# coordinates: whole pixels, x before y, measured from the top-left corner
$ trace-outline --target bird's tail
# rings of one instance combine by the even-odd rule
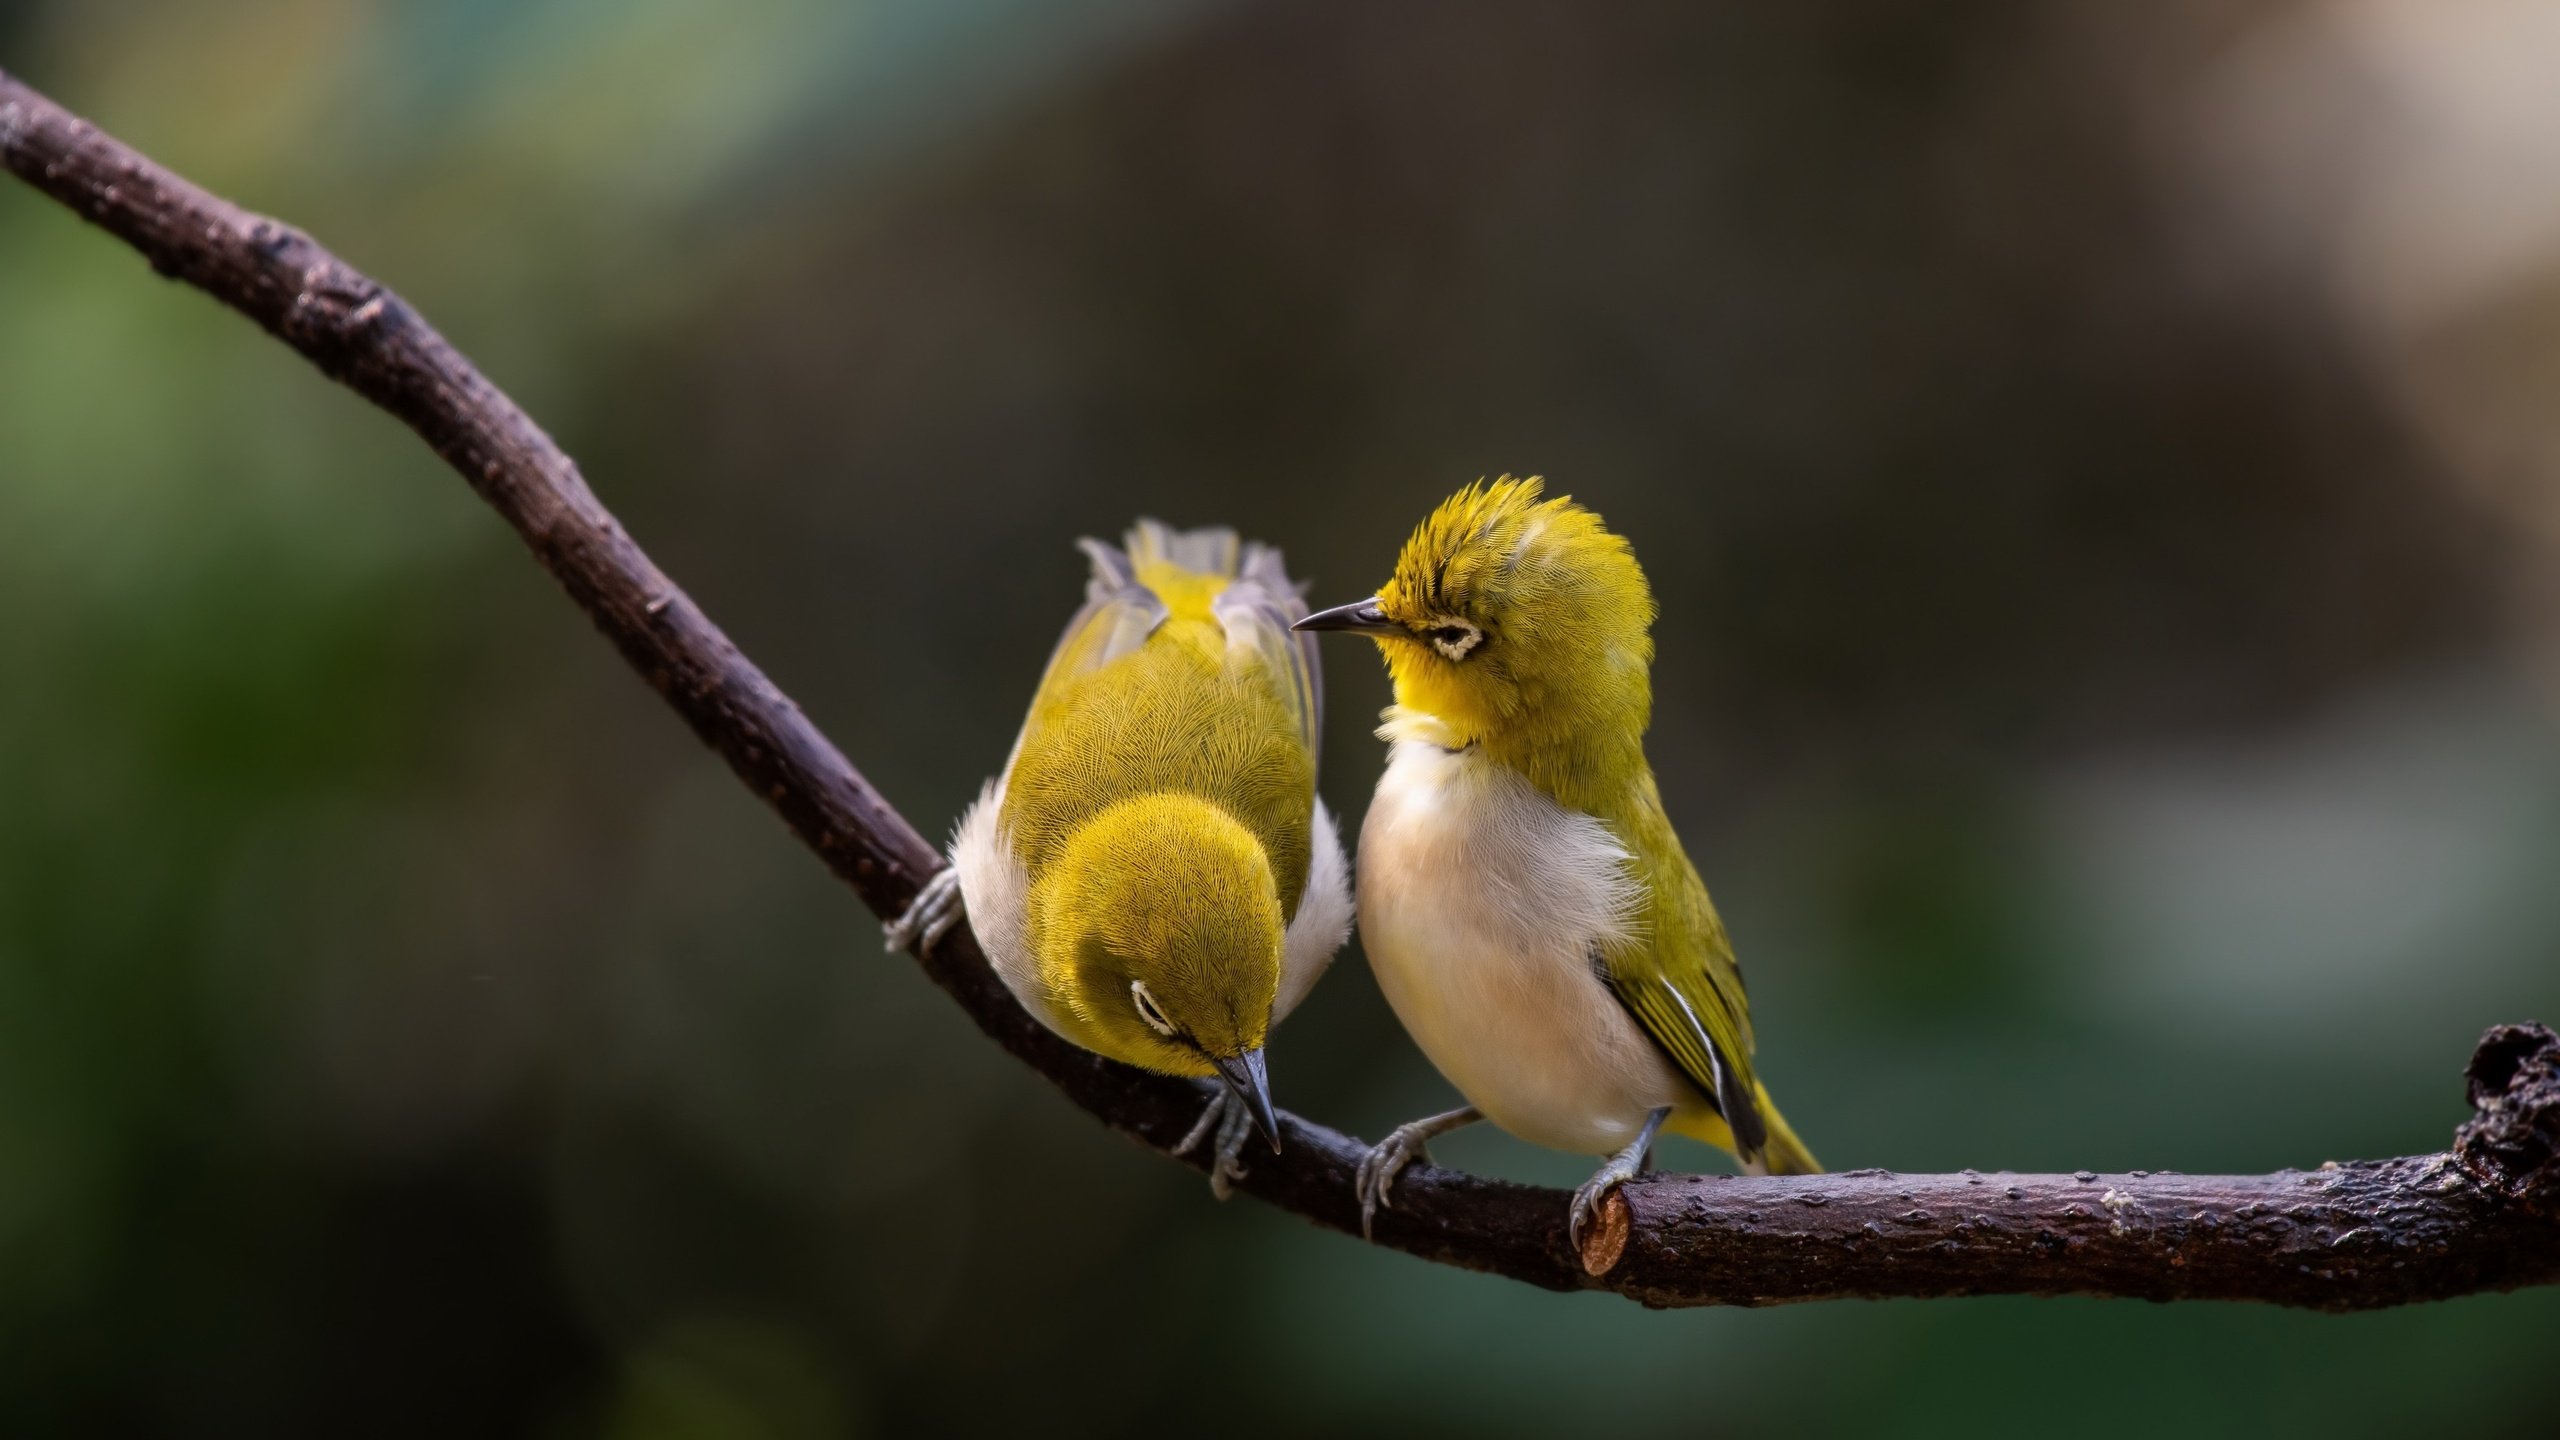
[[[1765,1087],[1755,1083],[1758,1113],[1767,1134],[1758,1160],[1743,1161],[1747,1174],[1801,1175],[1822,1173],[1822,1167],[1770,1099]],[[1711,1106],[1701,1105],[1677,1110],[1667,1128],[1739,1156],[1741,1151],[1723,1117]]]
[[[1759,1108],[1769,1135],[1761,1158],[1767,1173],[1774,1175],[1806,1175],[1822,1173],[1823,1167],[1792,1129],[1761,1087],[1759,1091]]]
[[[1200,575],[1227,578],[1236,577],[1246,556],[1237,531],[1227,527],[1209,527],[1179,531],[1158,521],[1141,518],[1124,536],[1125,549],[1133,568],[1142,574],[1155,565],[1169,565]]]

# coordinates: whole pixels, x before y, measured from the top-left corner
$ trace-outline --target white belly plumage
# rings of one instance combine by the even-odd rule
[[[1363,830],[1357,856],[1362,940],[1381,988],[1407,1030],[1443,1075],[1496,1125],[1533,1143],[1576,1153],[1609,1154],[1633,1140],[1651,1109],[1690,1100],[1694,1094],[1594,971],[1594,947],[1627,934],[1641,910],[1621,845],[1599,820],[1560,806],[1505,766],[1417,739],[1396,742]]]

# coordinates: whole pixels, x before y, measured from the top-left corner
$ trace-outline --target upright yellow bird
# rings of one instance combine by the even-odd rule
[[[1009,762],[958,824],[947,867],[887,931],[892,949],[933,945],[965,911],[992,965],[1025,1009],[1064,1037],[1094,1052],[1146,1070],[1222,1081],[1179,1153],[1217,1135],[1211,1186],[1222,1198],[1241,1171],[1237,1156],[1251,1127],[1280,1148],[1264,1053],[1270,1029],[1305,997],[1346,937],[1354,914],[1348,871],[1334,823],[1314,794],[1321,688],[1313,638],[1290,633],[1307,610],[1278,553],[1221,528],[1181,532],[1141,519],[1120,548],[1084,540],[1093,567],[1086,598],[1053,653]]]
[[[1568,497],[1540,502],[1540,480],[1504,478],[1449,498],[1408,539],[1389,582],[1373,597],[1302,618],[1295,628],[1366,633],[1378,642],[1396,690],[1379,734],[1392,748],[1359,843],[1359,926],[1382,992],[1418,1045],[1470,1104],[1396,1129],[1366,1159],[1357,1178],[1365,1225],[1430,1138],[1482,1118],[1545,1147],[1612,1158],[1576,1192],[1569,1220],[1575,1241],[1609,1189],[1641,1172],[1663,1127],[1732,1151],[1752,1173],[1812,1173],[1820,1168],[1758,1084],[1743,980],[1721,920],[1667,818],[1641,742],[1650,721],[1653,597],[1628,544]]]

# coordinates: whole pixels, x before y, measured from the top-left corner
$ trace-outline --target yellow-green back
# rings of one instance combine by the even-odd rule
[[[1287,667],[1302,663],[1296,642],[1276,652],[1253,642],[1234,643],[1213,606],[1235,577],[1194,571],[1153,556],[1135,567],[1135,583],[1165,611],[1136,643],[1106,655],[1107,636],[1132,624],[1126,612],[1147,603],[1137,596],[1116,597],[1069,633],[1032,704],[1008,781],[1003,818],[1019,857],[1036,875],[1077,829],[1114,803],[1160,791],[1192,795],[1219,806],[1255,836],[1270,854],[1284,913],[1293,913],[1306,877],[1314,782],[1313,715],[1295,697],[1306,689]]]
[[[1142,521],[1125,554],[1094,544],[1095,576],[1086,606],[1069,626],[1036,695],[1008,772],[1000,821],[1033,886],[1027,921],[1053,1007],[1081,1043],[1127,1062],[1179,1073],[1205,1073],[1203,1058],[1260,1047],[1267,1031],[1284,929],[1303,895],[1310,863],[1318,692],[1309,646],[1286,629],[1300,608],[1273,551],[1239,548],[1231,531],[1176,533]],[[1173,1034],[1147,1021],[1129,994],[1134,982],[1175,1022]]]

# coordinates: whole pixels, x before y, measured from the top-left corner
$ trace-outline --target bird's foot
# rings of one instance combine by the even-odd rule
[[[1661,1127],[1670,1114],[1670,1107],[1664,1107],[1651,1113],[1636,1139],[1606,1162],[1576,1190],[1572,1200],[1569,1221],[1569,1238],[1576,1251],[1580,1251],[1585,1228],[1592,1223],[1609,1194],[1625,1182],[1645,1173],[1649,1167],[1652,1148]]]
[[[1210,1097],[1198,1121],[1170,1153],[1179,1156],[1188,1154],[1215,1135],[1210,1174],[1210,1186],[1214,1197],[1222,1202],[1232,1195],[1235,1183],[1247,1175],[1239,1157],[1253,1130],[1253,1116],[1246,1103],[1220,1082],[1213,1080],[1206,1082]]]
[[[923,956],[966,915],[957,868],[948,866],[936,872],[921,888],[905,912],[883,927],[886,947],[891,953],[910,952]]]
[[[1576,1251],[1580,1251],[1584,1229],[1595,1220],[1608,1195],[1626,1181],[1643,1173],[1644,1166],[1641,1158],[1628,1152],[1622,1152],[1608,1161],[1576,1190],[1572,1201],[1568,1236]]]
[[[1483,1118],[1473,1106],[1400,1125],[1363,1156],[1355,1175],[1355,1191],[1360,1201],[1364,1239],[1373,1239],[1374,1215],[1379,1208],[1392,1208],[1390,1191],[1403,1168],[1417,1159],[1429,1164],[1428,1142],[1437,1137]]]

